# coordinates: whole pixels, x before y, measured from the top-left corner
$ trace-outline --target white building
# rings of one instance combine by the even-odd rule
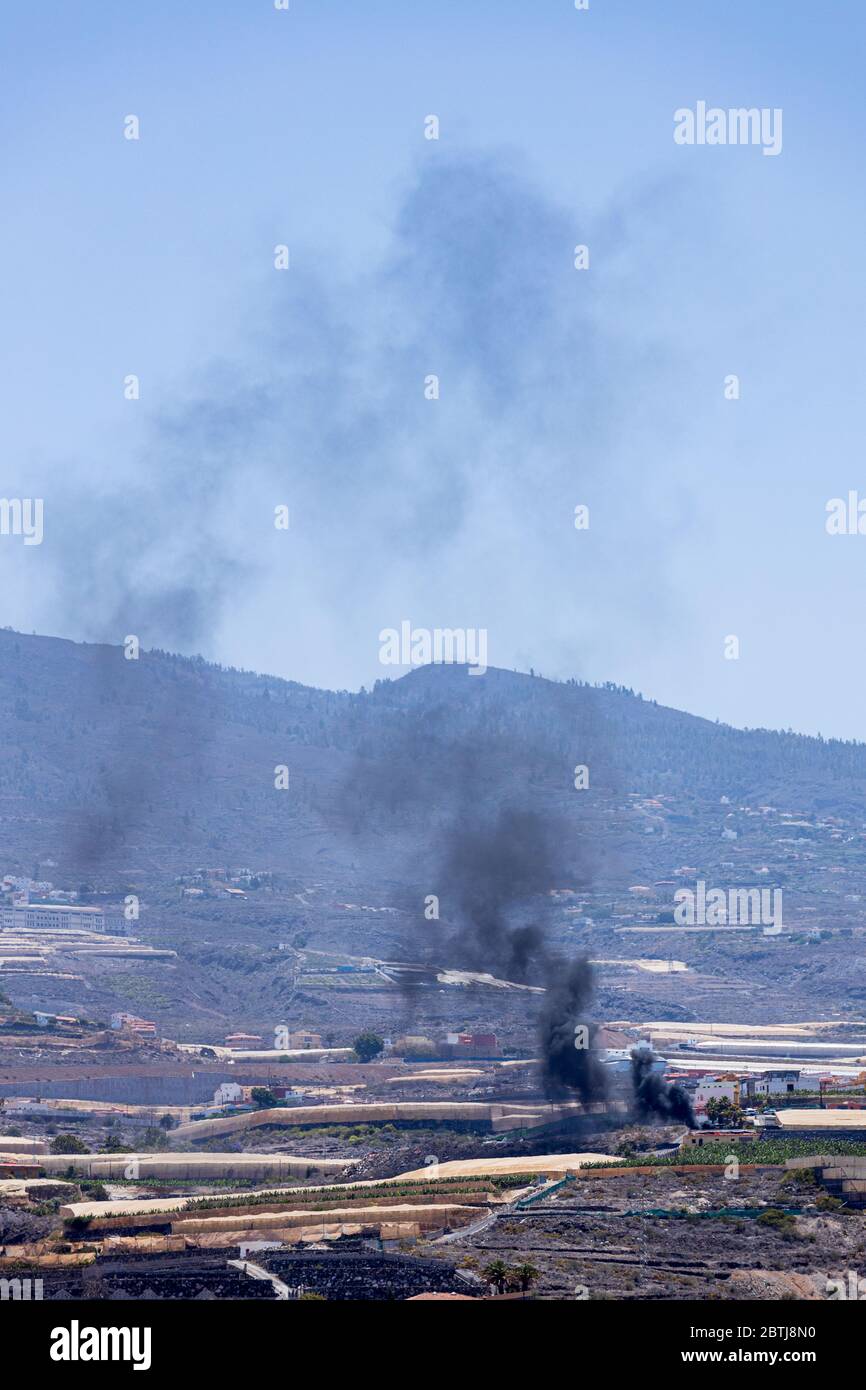
[[[214,1106],[220,1108],[229,1104],[242,1103],[244,1099],[244,1088],[236,1082],[223,1082],[216,1089],[214,1095]]]
[[[744,1078],[741,1084],[741,1089],[744,1096],[775,1096],[795,1093],[799,1091],[819,1091],[819,1078],[815,1076],[804,1076],[799,1069],[768,1069],[760,1073]]]
[[[712,1078],[703,1078],[698,1084],[694,1093],[694,1107],[697,1112],[705,1112],[709,1100],[726,1100],[734,1104],[739,1104],[740,1094],[739,1080],[735,1078],[723,1080]]]
[[[0,907],[0,928],[8,930],[24,929],[47,930],[74,928],[98,932],[121,928],[123,920],[119,913],[116,921],[107,920],[104,907],[98,906],[78,906],[67,904],[26,903]]]

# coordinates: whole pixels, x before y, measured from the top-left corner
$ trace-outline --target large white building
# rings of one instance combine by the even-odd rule
[[[0,928],[7,930],[23,929],[48,930],[74,928],[99,932],[121,929],[123,923],[122,914],[118,913],[113,920],[107,918],[104,908],[100,906],[81,906],[65,904],[27,903],[0,906]]]

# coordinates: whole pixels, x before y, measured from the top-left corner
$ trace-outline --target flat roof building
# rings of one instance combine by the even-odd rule
[[[105,910],[102,906],[83,906],[64,903],[28,903],[0,906],[0,928],[7,930],[24,929],[40,929],[75,928],[103,932],[109,928]],[[123,923],[122,913],[110,924],[116,928]]]

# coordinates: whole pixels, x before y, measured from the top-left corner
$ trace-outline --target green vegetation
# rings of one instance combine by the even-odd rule
[[[253,1192],[243,1199],[243,1206],[265,1206],[284,1205],[288,1207],[309,1206],[314,1209],[339,1203],[364,1202],[386,1199],[404,1201],[408,1198],[417,1200],[436,1195],[446,1195],[459,1203],[461,1196],[474,1196],[526,1186],[526,1175],[498,1175],[494,1177],[456,1177],[429,1181],[384,1182],[364,1187],[341,1185],[312,1190],[301,1188],[295,1191]],[[194,1199],[188,1206],[188,1212],[215,1209],[226,1205],[225,1199],[217,1196]]]
[[[109,1194],[102,1182],[94,1180],[81,1180],[78,1185],[83,1198],[93,1201],[105,1201],[109,1200]]]
[[[371,1030],[366,1030],[357,1036],[352,1046],[360,1062],[365,1063],[369,1062],[383,1051],[384,1041],[380,1036]]]
[[[811,1168],[791,1169],[781,1180],[780,1184],[781,1188],[797,1191],[816,1188],[818,1182],[816,1170]]]
[[[363,1139],[372,1147],[384,1147],[394,1142],[398,1135],[410,1133],[419,1147],[428,1142],[430,1151],[447,1143],[450,1157],[458,1158],[463,1151],[468,1151],[470,1157],[476,1156],[478,1133],[449,1128],[445,1123],[433,1127],[429,1121],[416,1122],[401,1120],[394,1124],[370,1124],[282,1125],[276,1126],[265,1124],[256,1127],[256,1135],[272,1134],[278,1137],[282,1145],[289,1145],[295,1140],[334,1138],[346,1144],[355,1134]],[[202,1150],[212,1147],[215,1152],[244,1151],[240,1145],[233,1151],[231,1141],[225,1136],[220,1135],[199,1141]]]
[[[756,1220],[757,1225],[774,1231],[779,1235],[787,1237],[795,1234],[795,1217],[791,1214],[776,1208],[768,1208],[759,1215]]]
[[[508,1267],[502,1259],[496,1259],[485,1266],[483,1272],[488,1281],[496,1287],[497,1291],[501,1294],[505,1292],[508,1283],[509,1273]]]
[[[65,1219],[64,1226],[68,1234],[77,1234],[85,1232],[91,1224],[92,1217],[83,1215],[79,1215]]]
[[[257,1107],[262,1109],[275,1107],[278,1103],[277,1098],[269,1088],[260,1086],[252,1087],[251,1094],[251,1098]]]
[[[503,1294],[509,1289],[520,1289],[525,1294],[540,1275],[539,1269],[529,1263],[524,1263],[513,1267],[509,1266],[499,1257],[487,1264],[483,1269],[483,1273],[490,1283],[495,1286],[499,1294]]]
[[[51,1141],[51,1153],[56,1155],[73,1154],[86,1154],[91,1152],[88,1146],[76,1135],[63,1132]]]
[[[527,1292],[531,1286],[540,1276],[540,1271],[529,1262],[524,1262],[514,1268],[513,1275],[517,1282],[518,1286],[523,1293]]]
[[[817,1208],[822,1212],[826,1214],[849,1214],[850,1210],[842,1200],[828,1193],[826,1193],[817,1198],[816,1204]]]
[[[165,992],[164,985],[161,979],[149,976],[141,970],[140,963],[136,963],[136,969],[106,972],[100,979],[101,986],[125,1001],[125,1006],[141,1008],[143,1012],[148,1010],[163,1011],[171,1009],[173,1000]]]
[[[707,1103],[706,1109],[708,1118],[715,1126],[737,1128],[742,1126],[744,1119],[743,1111],[730,1100],[726,1098],[711,1098]]]
[[[735,1151],[742,1165],[783,1164],[787,1159],[811,1155],[820,1152],[842,1157],[855,1156],[866,1156],[866,1142],[825,1138],[819,1140],[792,1138],[763,1138],[741,1143],[729,1142],[708,1143],[701,1146],[689,1146],[670,1155],[657,1156],[640,1155],[639,1166],[668,1167],[709,1164],[727,1164],[731,1153]],[[608,1160],[585,1164],[586,1169],[612,1168],[622,1166],[612,1157]]]
[[[143,1150],[164,1150],[168,1148],[168,1140],[166,1132],[163,1128],[156,1126],[147,1128],[142,1131],[138,1147]]]
[[[122,1135],[109,1134],[106,1139],[100,1152],[104,1154],[121,1154],[133,1152],[131,1146],[123,1139]]]
[[[188,1213],[220,1209],[235,1206],[251,1207],[260,1206],[295,1208],[303,1206],[313,1210],[324,1209],[335,1204],[391,1199],[395,1201],[420,1200],[436,1195],[446,1195],[459,1203],[462,1196],[483,1196],[489,1192],[499,1192],[527,1186],[527,1174],[497,1175],[493,1177],[452,1177],[429,1181],[383,1182],[364,1187],[338,1185],[311,1190],[303,1187],[262,1190],[243,1193],[237,1202],[227,1201],[224,1195],[193,1198],[183,1210]],[[222,1179],[219,1184],[229,1188],[231,1192],[242,1192],[243,1184],[240,1180]],[[165,1180],[137,1179],[135,1185],[167,1186]],[[175,1189],[183,1180],[172,1179],[170,1186]],[[200,1186],[201,1178],[185,1180]],[[166,1214],[170,1213],[177,1219],[177,1210],[166,1209]],[[209,1186],[217,1186],[217,1180],[209,1180]]]

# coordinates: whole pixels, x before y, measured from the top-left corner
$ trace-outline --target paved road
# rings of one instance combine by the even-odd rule
[[[254,1279],[269,1281],[273,1286],[276,1298],[282,1300],[289,1300],[290,1292],[288,1286],[268,1270],[249,1261],[243,1260],[228,1260],[227,1264],[242,1271],[250,1277]]]

